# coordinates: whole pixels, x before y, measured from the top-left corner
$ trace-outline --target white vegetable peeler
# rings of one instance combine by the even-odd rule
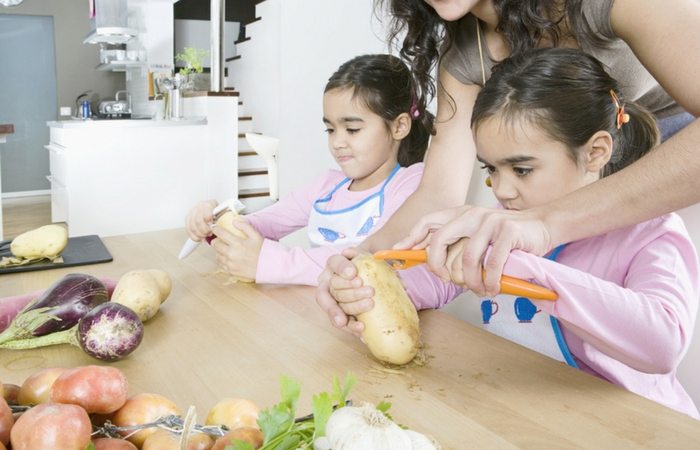
[[[230,210],[237,212],[242,211],[245,207],[245,205],[237,199],[229,199],[216,206],[212,212],[215,220],[223,213]],[[188,239],[183,246],[178,256],[179,259],[182,260],[194,251],[198,247],[201,242],[194,241],[188,238]]]

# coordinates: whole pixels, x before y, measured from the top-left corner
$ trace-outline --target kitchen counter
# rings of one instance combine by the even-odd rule
[[[59,121],[53,121],[47,122],[48,127],[61,128],[123,128],[127,127],[131,128],[150,127],[163,127],[203,125],[207,125],[207,119],[204,117],[199,117],[195,118],[190,118],[175,120],[136,119],[91,119],[85,120],[79,119],[75,119]]]
[[[42,289],[61,276],[74,271],[115,278],[132,269],[161,268],[171,275],[174,289],[157,316],[146,324],[144,341],[128,358],[111,364],[123,370],[129,380],[131,393],[149,392],[161,394],[175,401],[183,411],[194,404],[201,422],[215,402],[226,397],[246,397],[264,408],[279,401],[279,377],[284,374],[302,381],[302,391],[297,413],[301,416],[311,411],[311,394],[330,390],[332,377],[352,371],[359,380],[349,396],[355,401],[392,402],[391,413],[396,421],[422,433],[433,435],[446,449],[485,448],[696,448],[700,438],[700,422],[594,377],[516,345],[436,310],[419,313],[427,363],[423,366],[412,366],[399,370],[386,370],[370,357],[366,347],[356,338],[332,327],[314,300],[314,288],[226,283],[226,277],[217,274],[212,249],[202,245],[183,262],[176,257],[187,235],[182,229],[165,231],[112,237],[104,239],[115,261],[107,264],[4,275],[0,287],[0,297]],[[24,351],[0,351],[3,382],[20,384],[24,378],[39,369],[60,366],[67,367],[99,363],[75,348],[62,346]]]

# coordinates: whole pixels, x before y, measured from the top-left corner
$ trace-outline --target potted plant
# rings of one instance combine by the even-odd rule
[[[209,50],[191,47],[185,47],[183,51],[175,56],[175,60],[183,62],[185,67],[180,68],[179,72],[186,80],[182,88],[186,90],[209,90],[209,78],[207,73],[205,76],[200,76],[203,72],[203,68],[202,64],[204,60],[209,54]]]

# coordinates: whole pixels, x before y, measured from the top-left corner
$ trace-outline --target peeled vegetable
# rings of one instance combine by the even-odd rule
[[[12,241],[10,248],[12,254],[17,257],[30,258],[55,258],[66,247],[68,240],[67,230],[63,227],[58,225],[47,225],[21,234]]]
[[[404,430],[393,422],[382,412],[369,403],[365,403],[359,407],[349,406],[338,409],[332,413],[326,425],[326,434],[327,442],[332,450],[351,450],[380,449],[405,450],[435,450],[440,448],[424,435],[410,430]],[[317,442],[317,447],[321,447],[321,443]]]
[[[167,273],[161,270],[136,270],[128,272],[121,277],[118,282],[112,297],[111,301],[125,305],[134,311],[139,317],[142,322],[149,320],[157,313],[162,302],[166,300],[171,290],[171,280]]]
[[[362,335],[364,341],[373,355],[381,361],[399,365],[408,363],[415,357],[419,349],[420,341],[419,319],[415,308],[398,277],[386,262],[377,260],[368,255],[359,255],[352,260],[364,285],[374,287],[374,309],[358,315],[357,319],[365,325]]]
[[[233,225],[235,221],[244,221],[243,217],[236,212],[229,210],[218,218],[216,222],[216,226],[220,227],[242,239],[247,239],[247,235]],[[248,283],[252,283],[256,280],[245,278],[235,277],[235,281],[239,281]]]

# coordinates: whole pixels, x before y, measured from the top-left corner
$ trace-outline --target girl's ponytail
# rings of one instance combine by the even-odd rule
[[[602,175],[604,177],[616,172],[633,163],[646,154],[652,148],[658,145],[660,140],[660,133],[653,115],[645,108],[633,102],[626,102],[622,113],[628,115],[629,119],[626,123],[622,123],[616,134],[614,134],[614,150],[610,162],[604,167]]]
[[[412,124],[410,133],[401,141],[397,158],[399,163],[402,167],[406,167],[424,160],[425,155],[433,129],[434,117],[429,111],[412,107],[409,113],[412,115]]]

